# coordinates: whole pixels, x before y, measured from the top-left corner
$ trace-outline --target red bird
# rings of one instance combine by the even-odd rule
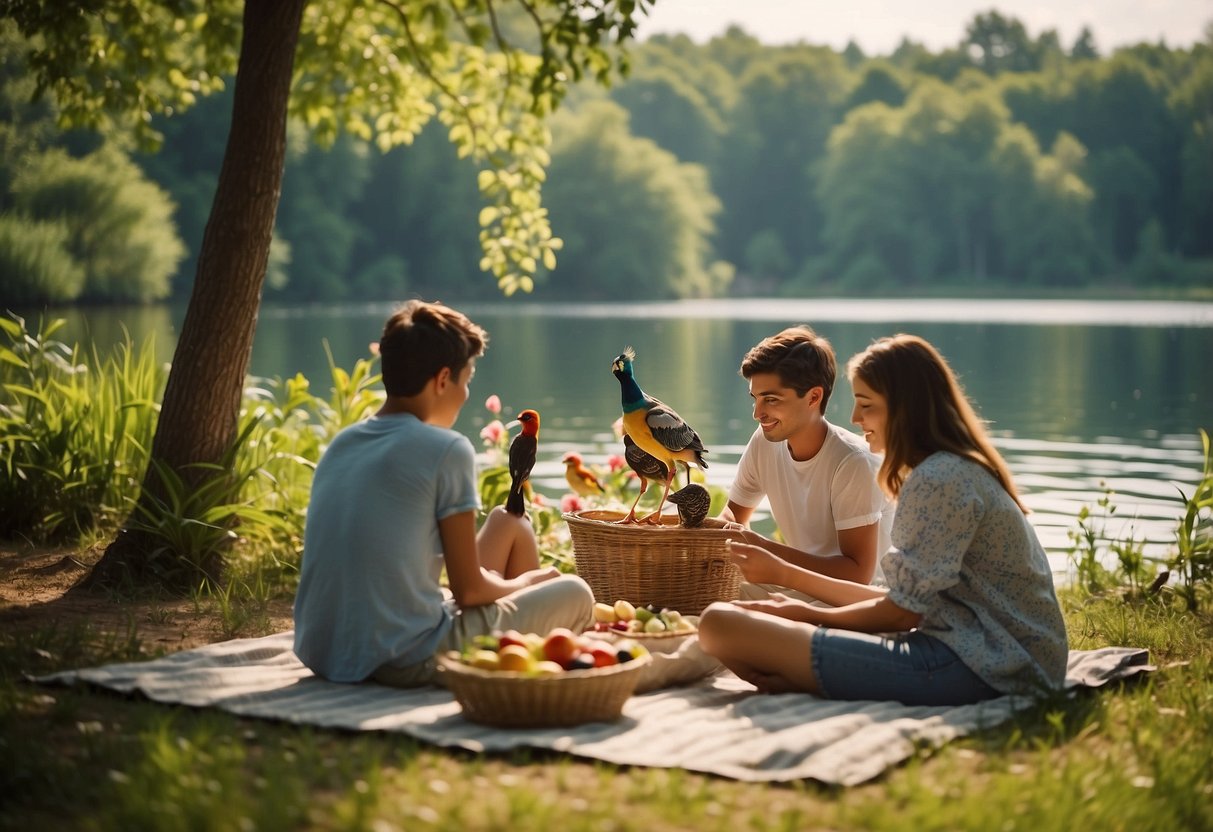
[[[604,492],[601,483],[595,474],[584,466],[581,456],[571,451],[563,457],[562,461],[566,466],[565,478],[572,490],[581,496],[586,497],[600,495]]]
[[[540,416],[535,410],[528,409],[521,412],[518,418],[523,430],[512,441],[509,453],[509,467],[511,479],[511,487],[505,503],[505,510],[521,518],[525,513],[525,505],[523,493],[536,459],[538,434],[540,426]]]

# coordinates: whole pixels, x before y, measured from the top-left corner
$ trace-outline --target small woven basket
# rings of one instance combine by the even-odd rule
[[[658,633],[631,632],[607,630],[602,631],[588,630],[585,636],[597,638],[613,643],[624,641],[633,641],[640,644],[646,648],[650,654],[666,654],[675,653],[686,640],[698,634],[698,630],[686,631],[666,631]]]
[[[517,672],[484,670],[445,656],[438,657],[438,665],[442,680],[462,707],[464,717],[471,721],[495,727],[516,728],[537,728],[579,725],[585,723],[614,721],[621,716],[624,703],[632,694],[640,678],[640,671],[652,661],[649,655],[611,666],[582,670],[572,670],[550,676],[536,677]]]
[[[712,602],[737,599],[743,576],[727,555],[724,543],[737,534],[726,531],[722,521],[709,517],[701,527],[683,528],[674,514],[664,517],[661,525],[617,524],[624,514],[614,511],[590,510],[562,515],[570,529],[577,573],[588,583],[598,601],[612,603],[618,599],[626,599],[639,606],[651,604],[655,607],[674,609],[686,614],[698,614]]]

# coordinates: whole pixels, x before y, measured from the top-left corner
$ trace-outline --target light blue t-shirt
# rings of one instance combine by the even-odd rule
[[[325,452],[315,472],[307,516],[300,580],[294,607],[295,651],[304,664],[322,677],[339,682],[361,682],[382,665],[408,666],[431,657],[453,622],[439,583],[444,562],[438,520],[479,507],[473,447],[467,438],[457,432],[423,423],[410,413],[371,418],[341,431]]]
[[[922,616],[919,631],[937,638],[953,650],[964,664],[990,686],[1003,693],[1035,693],[1045,688],[1060,688],[1066,671],[1068,654],[1066,629],[1055,593],[1050,565],[1035,532],[1017,504],[990,473],[974,462],[946,452],[936,452],[914,468],[902,486],[892,532],[893,547],[882,560],[891,601]]]

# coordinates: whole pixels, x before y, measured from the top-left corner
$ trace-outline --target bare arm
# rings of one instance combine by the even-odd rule
[[[886,590],[867,584],[829,576],[799,566],[782,557],[767,544],[757,545],[730,540],[727,546],[734,563],[738,565],[745,579],[752,583],[771,583],[795,589],[834,606],[842,606],[861,601],[884,597]],[[743,532],[747,541],[755,533]]]
[[[817,625],[870,633],[909,631],[921,622],[921,616],[897,605],[882,592],[879,596],[832,608],[817,607],[777,594],[770,599],[754,601],[737,601],[733,603],[742,608],[776,615],[793,620]]]
[[[876,550],[878,538],[878,522],[853,529],[839,530],[838,537],[841,556],[822,556],[800,550],[785,544],[770,539],[750,530],[744,532],[744,541],[767,549],[789,563],[802,569],[831,577],[858,583],[869,583],[874,575],[879,554]]]
[[[723,520],[737,523],[748,528],[750,520],[754,513],[754,508],[741,505],[735,502],[730,500],[727,504],[725,508],[721,513],[720,518]]]
[[[560,573],[553,567],[528,571],[515,577],[507,579],[482,567],[478,555],[474,512],[469,511],[456,514],[439,521],[439,529],[450,587],[456,603],[462,608],[488,604],[519,589],[556,577]]]

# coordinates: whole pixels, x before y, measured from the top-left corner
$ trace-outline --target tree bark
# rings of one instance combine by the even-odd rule
[[[219,462],[235,438],[284,169],[287,111],[296,51],[305,0],[246,0],[243,15],[243,33],[235,84],[231,125],[215,196],[202,241],[192,293],[172,363],[150,456],[176,471],[187,483],[198,481],[190,465]],[[126,528],[112,542],[88,578],[91,585],[108,585],[127,580],[144,582],[155,579],[147,567],[156,544],[147,534]],[[143,482],[142,504],[164,491],[154,468],[150,465]]]

